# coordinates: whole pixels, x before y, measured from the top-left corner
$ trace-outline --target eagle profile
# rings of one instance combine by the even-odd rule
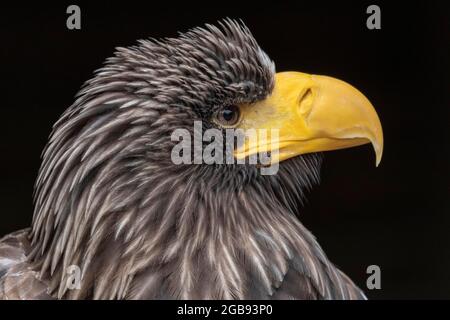
[[[248,29],[243,23],[228,19],[217,24],[194,29],[175,38],[141,41],[131,48],[119,48],[84,86],[73,103],[55,124],[43,155],[34,195],[35,210],[31,227],[5,236],[0,242],[0,298],[7,299],[346,299],[365,299],[364,295],[353,282],[330,262],[312,235],[297,219],[305,191],[318,182],[320,163],[318,152],[372,143],[379,163],[383,146],[382,129],[377,115],[370,103],[361,93],[346,83],[329,77],[293,72],[276,73],[274,64],[258,45]],[[170,154],[176,142],[171,139],[172,132],[179,127],[193,133],[193,121],[201,121],[204,130],[214,128],[224,133],[228,129],[279,129],[278,173],[262,176],[259,166],[251,164],[174,164]],[[246,158],[260,151],[271,151],[268,144],[257,143],[236,148],[232,154],[237,158]],[[79,266],[81,278],[77,288],[68,287],[69,268]]]

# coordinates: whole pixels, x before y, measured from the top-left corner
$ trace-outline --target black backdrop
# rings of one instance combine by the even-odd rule
[[[450,267],[449,144],[449,46],[450,38],[448,13],[443,2],[362,1],[333,3],[298,0],[276,4],[228,2],[198,4],[155,1],[93,4],[76,2],[82,9],[82,30],[70,32],[66,27],[66,7],[73,3],[45,4],[2,4],[0,16],[0,77],[1,81],[0,128],[0,236],[30,224],[32,213],[32,188],[40,163],[40,155],[53,124],[66,107],[70,105],[77,90],[113,51],[114,47],[132,45],[139,38],[175,36],[181,31],[226,17],[241,18],[249,27],[262,47],[275,62],[278,71],[293,70],[333,76],[348,81],[365,93],[377,109],[384,129],[385,141],[384,157],[379,168],[375,168],[373,151],[367,146],[325,154],[321,185],[312,191],[300,219],[315,234],[328,256],[364,289],[367,276],[365,268],[373,263],[381,267],[381,290],[365,290],[370,298],[450,298]],[[366,7],[377,3],[381,8],[382,30],[366,29]]]

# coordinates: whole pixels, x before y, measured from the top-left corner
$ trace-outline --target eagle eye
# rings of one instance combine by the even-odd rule
[[[232,127],[236,125],[239,121],[240,119],[240,111],[238,106],[234,105],[229,105],[224,107],[215,113],[214,117],[214,121],[218,124],[224,127]]]

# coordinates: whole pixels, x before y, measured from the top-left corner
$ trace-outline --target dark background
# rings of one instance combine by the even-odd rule
[[[384,129],[385,147],[381,165],[375,169],[373,152],[368,146],[325,154],[321,185],[312,191],[300,219],[316,236],[329,257],[360,286],[365,289],[367,265],[380,265],[382,290],[365,290],[369,298],[450,298],[449,85],[450,30],[445,2],[370,1],[328,3],[299,0],[289,3],[210,2],[196,5],[187,1],[182,4],[171,1],[122,2],[122,4],[94,4],[76,2],[49,5],[18,3],[8,7],[3,4],[0,13],[0,79],[1,79],[0,119],[0,235],[29,226],[32,216],[32,189],[40,165],[40,153],[47,141],[52,125],[71,103],[80,86],[112,54],[115,47],[133,45],[138,38],[176,36],[178,32],[223,18],[242,18],[262,47],[275,62],[278,71],[293,70],[338,77],[358,87],[375,104]],[[71,4],[79,4],[82,12],[82,30],[66,30],[66,7]],[[366,28],[366,8],[372,3],[381,7],[382,30],[369,30]]]

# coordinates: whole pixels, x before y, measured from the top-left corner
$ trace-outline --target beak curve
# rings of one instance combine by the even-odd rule
[[[244,143],[235,150],[236,159],[242,159],[256,153],[269,151],[273,154],[271,162],[279,162],[298,155],[309,153],[348,148],[369,143],[373,146],[376,156],[376,167],[380,163],[383,150],[383,136],[381,123],[375,109],[366,97],[354,87],[340,80],[325,76],[313,75],[296,72],[282,72],[275,75],[275,84],[272,94],[264,100],[251,104],[241,105],[241,121],[238,128],[246,130],[250,129],[263,130],[270,133],[263,139],[246,139]]]

